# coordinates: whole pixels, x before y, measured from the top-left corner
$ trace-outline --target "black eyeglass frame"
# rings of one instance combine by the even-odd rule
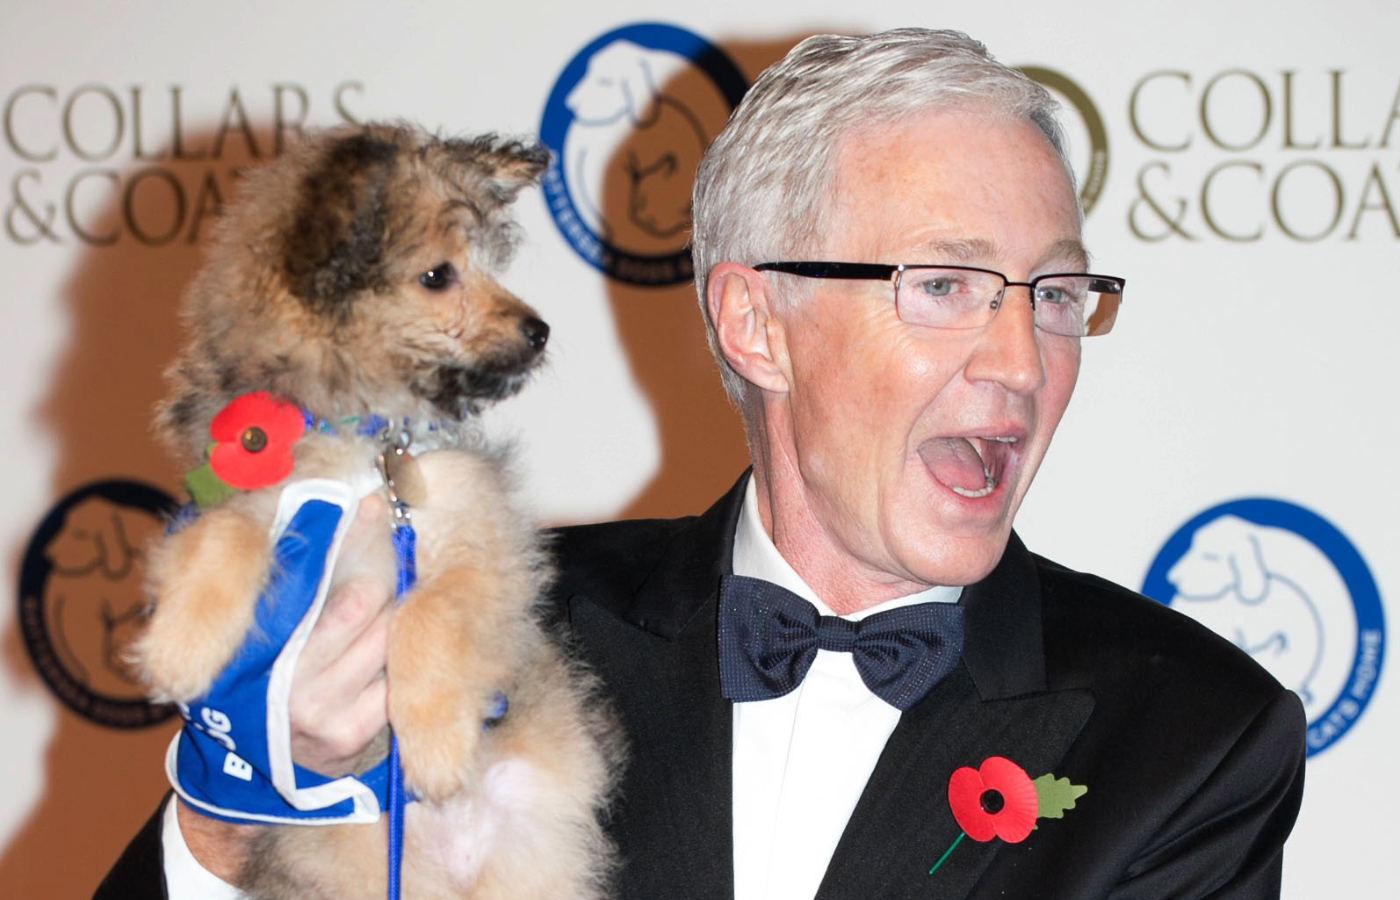
[[[980,267],[934,264],[881,264],[823,261],[785,261],[760,263],[752,267],[757,271],[769,271],[809,278],[852,280],[874,280],[890,282],[897,297],[901,277],[906,270],[931,268],[984,273],[1000,277],[1004,284],[993,302],[993,309],[998,308],[1007,288],[1014,286],[1027,286],[1030,292],[1030,301],[1034,310],[1036,285],[1045,280],[1068,277],[1089,278],[1115,286],[1117,290],[1097,290],[1092,283],[1090,289],[1100,293],[1117,294],[1119,306],[1126,280],[1120,277],[1081,272],[1048,273],[1037,276],[1026,282],[1011,281],[1001,272]]]

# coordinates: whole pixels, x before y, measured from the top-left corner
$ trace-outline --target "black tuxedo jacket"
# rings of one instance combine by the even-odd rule
[[[966,631],[963,659],[951,675],[903,715],[884,750],[830,863],[817,900],[881,898],[1115,898],[1121,900],[1277,897],[1283,845],[1302,799],[1305,724],[1300,702],[1234,646],[1168,608],[1092,576],[1075,573],[1030,554],[1014,535],[1000,563],[986,579],[964,591]],[[630,521],[562,529],[555,534],[560,573],[551,609],[603,683],[629,737],[629,762],[608,824],[624,856],[616,893],[623,900],[729,900],[733,894],[731,796],[731,704],[719,695],[716,625],[718,579],[729,571],[743,480],[704,515],[682,519]],[[1010,758],[1033,778],[1051,772],[1089,789],[1061,818],[1042,818],[1028,838],[1017,844],[963,840],[934,875],[928,870],[962,834],[946,800],[951,772],[994,755]],[[98,890],[98,899],[163,896],[158,831],[154,818],[134,841]]]
[[[1277,897],[1283,842],[1292,826],[1302,793],[1305,724],[1300,703],[1242,652],[1189,619],[1135,593],[1034,557],[1014,535],[1000,563],[984,581],[965,590],[966,636],[962,662],[928,696],[902,715],[847,826],[817,895],[818,900],[881,898],[1118,898],[1122,900]],[[563,530],[557,546],[562,575],[558,598],[585,657],[604,680],[631,742],[631,758],[611,827],[625,858],[618,895],[627,900],[732,899],[731,704],[720,697],[716,629],[718,580],[731,569],[732,545],[745,481],[702,516],[680,520],[623,522]],[[1010,758],[1034,778],[1051,771],[1089,789],[1061,819],[1044,818],[1022,843],[962,841],[935,875],[928,870],[961,833],[947,802],[947,780],[958,766],[977,766],[992,754]]]

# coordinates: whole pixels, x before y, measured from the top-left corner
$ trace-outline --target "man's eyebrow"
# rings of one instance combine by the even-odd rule
[[[1001,258],[1001,250],[996,242],[983,238],[941,239],[933,241],[925,246],[930,262],[940,262],[968,264],[986,264]],[[1075,267],[1087,269],[1089,258],[1088,251],[1079,239],[1067,238],[1052,245],[1042,258],[1047,263],[1062,263]]]
[[[1083,270],[1087,270],[1089,263],[1089,254],[1083,243],[1077,239],[1066,239],[1056,243],[1045,258],[1053,261],[1066,260]]]
[[[999,247],[995,242],[982,238],[968,239],[941,239],[933,241],[925,246],[930,262],[965,263],[984,263],[999,258]]]

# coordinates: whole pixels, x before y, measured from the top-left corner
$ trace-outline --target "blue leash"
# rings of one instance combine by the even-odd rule
[[[384,447],[378,462],[393,513],[392,539],[396,560],[396,597],[400,602],[416,581],[416,533],[411,524],[411,509],[398,495],[393,475],[409,444],[409,436],[405,430],[395,434],[386,426],[380,434]],[[388,900],[399,900],[403,851],[405,807],[408,799],[403,783],[403,776],[397,738],[391,731],[387,769],[388,891]],[[497,691],[482,724],[483,730],[495,727],[506,715],[509,705],[506,695]]]
[[[396,466],[390,462],[392,452],[394,463],[406,452],[408,437],[405,431],[393,436],[386,427],[382,434],[385,447],[379,458],[379,468],[385,483],[393,513],[392,540],[397,564],[396,598],[401,602],[405,593],[416,583],[416,533],[411,525],[409,507],[397,494],[393,474]],[[397,738],[391,731],[388,762],[387,803],[388,826],[387,889],[388,900],[399,900],[400,893],[406,799]]]

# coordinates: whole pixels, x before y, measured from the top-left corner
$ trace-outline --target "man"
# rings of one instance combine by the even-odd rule
[[[558,609],[619,710],[632,752],[610,828],[625,858],[617,892],[624,898],[863,898],[867,897],[1276,898],[1283,845],[1301,801],[1304,722],[1298,701],[1230,645],[1169,610],[1114,586],[1030,555],[1010,529],[1079,374],[1080,339],[1111,327],[1122,281],[1089,274],[1073,185],[1048,94],[961,35],[909,29],[862,38],[813,37],[763,74],[702,161],[695,190],[693,242],[702,308],[727,388],[744,418],[753,470],[699,518],[567,528],[560,535]],[[377,598],[342,596],[300,678],[300,756],[330,766],[355,752],[383,722],[382,696],[360,689],[380,666],[385,617]],[[746,639],[807,618],[821,637],[795,669],[761,648],[750,671]],[[180,825],[197,857],[219,872],[240,841],[181,809]],[[868,671],[856,628],[819,613],[881,630],[909,618],[872,656],[914,655],[912,671]],[[153,856],[154,826],[113,873],[113,884],[130,884],[141,846]],[[348,648],[359,669],[350,675],[320,665]],[[1056,801],[1045,786],[1047,774],[1064,779]],[[363,715],[326,717],[357,703]]]

